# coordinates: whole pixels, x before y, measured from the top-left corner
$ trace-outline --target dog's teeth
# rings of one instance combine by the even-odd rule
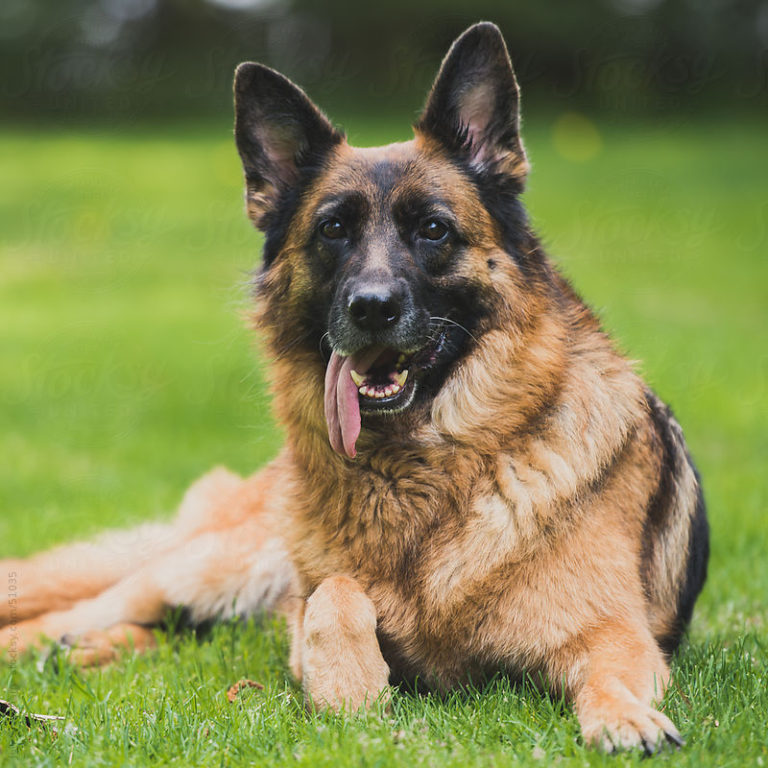
[[[358,387],[359,394],[364,397],[374,399],[381,399],[391,397],[399,393],[403,389],[402,385],[405,381],[407,377],[407,370],[395,375],[395,380],[386,385],[370,385],[365,383],[361,383]],[[366,379],[362,378],[362,382]]]
[[[401,353],[397,361],[397,365],[398,367],[402,365],[405,361],[407,356],[403,353]]]
[[[366,378],[353,369],[350,371],[350,375],[358,389],[362,386]]]

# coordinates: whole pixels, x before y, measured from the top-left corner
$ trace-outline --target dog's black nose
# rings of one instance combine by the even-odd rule
[[[368,287],[355,291],[350,297],[348,303],[348,309],[350,316],[357,327],[366,331],[381,331],[395,324],[399,319],[402,313],[402,300],[393,289],[385,286]]]

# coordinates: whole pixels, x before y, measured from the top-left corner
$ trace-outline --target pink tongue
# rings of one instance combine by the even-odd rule
[[[361,421],[357,387],[351,377],[350,371],[354,370],[364,375],[383,351],[384,347],[372,347],[347,357],[340,356],[334,350],[326,370],[324,404],[329,437],[332,448],[339,454],[354,458],[356,454],[355,444],[361,429]]]

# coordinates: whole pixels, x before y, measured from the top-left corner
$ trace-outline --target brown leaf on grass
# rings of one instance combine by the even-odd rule
[[[45,724],[56,721],[64,721],[66,717],[51,715],[28,713],[22,714],[18,707],[5,700],[0,700],[0,716],[6,716],[10,717],[23,716],[26,724],[30,728],[32,721],[44,723]]]
[[[260,683],[249,679],[241,679],[230,687],[227,692],[227,697],[229,702],[232,703],[235,701],[240,690],[250,687],[260,690],[264,690],[264,686]]]

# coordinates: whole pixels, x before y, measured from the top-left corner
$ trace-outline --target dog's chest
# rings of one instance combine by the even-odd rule
[[[440,477],[438,482],[377,482],[361,485],[346,494],[347,512],[338,509],[338,518],[329,515],[318,525],[305,527],[306,535],[299,544],[297,560],[309,593],[325,578],[342,572],[355,577],[375,604],[382,648],[389,663],[406,676],[432,671],[437,681],[457,679],[486,666],[479,659],[494,656],[492,648],[497,641],[493,627],[487,621],[510,596],[508,589],[500,586],[499,574],[517,554],[523,533],[512,502],[498,492],[494,474],[474,471],[465,482]]]

